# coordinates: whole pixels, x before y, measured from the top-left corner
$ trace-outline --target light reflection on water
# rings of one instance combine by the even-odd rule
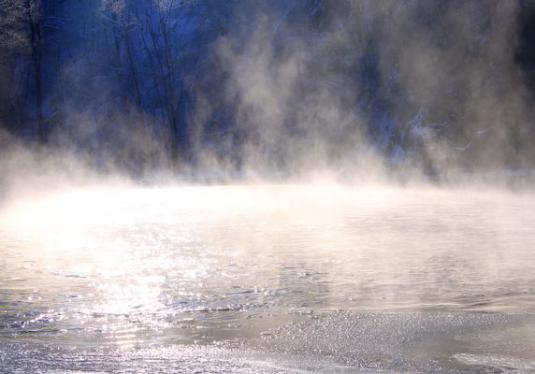
[[[191,343],[258,337],[261,332],[284,323],[313,317],[322,311],[343,310],[366,311],[475,310],[529,313],[535,304],[535,201],[531,194],[423,189],[354,188],[329,186],[262,186],[247,186],[108,189],[82,190],[11,204],[0,216],[0,339],[85,344],[117,343],[125,345],[147,342]]]

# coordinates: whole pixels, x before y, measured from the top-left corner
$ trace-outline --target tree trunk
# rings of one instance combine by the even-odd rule
[[[46,140],[46,132],[43,113],[42,73],[41,62],[42,62],[41,55],[41,30],[39,16],[36,12],[36,9],[32,9],[32,3],[34,4],[32,0],[27,0],[26,4],[27,8],[27,15],[30,31],[31,52],[31,56],[34,72],[35,104],[37,124],[38,139],[41,144],[44,144]]]

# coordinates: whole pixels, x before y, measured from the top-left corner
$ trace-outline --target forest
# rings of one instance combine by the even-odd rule
[[[321,167],[351,172],[375,162],[391,170],[418,170],[433,177],[445,170],[530,170],[533,165],[533,93],[535,78],[535,10],[531,1],[391,1],[277,0],[273,1],[161,0],[139,1],[113,0],[0,0],[0,125],[3,130],[1,144],[5,151],[15,140],[30,148],[72,151],[98,169],[120,168],[136,175],[160,169],[242,173],[246,170],[287,175]]]
[[[0,373],[274,373],[535,373],[535,0],[0,0]]]

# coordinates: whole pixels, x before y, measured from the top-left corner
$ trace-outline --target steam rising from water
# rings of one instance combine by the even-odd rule
[[[283,14],[268,6],[244,6],[243,13],[256,22],[241,22],[216,44],[221,67],[228,76],[225,87],[224,104],[232,108],[238,136],[222,156],[221,160],[239,160],[242,170],[286,176],[319,171],[356,180],[367,180],[391,174],[392,170],[414,177],[419,174],[446,179],[459,172],[501,171],[505,169],[531,168],[534,155],[529,141],[535,135],[530,124],[532,113],[531,97],[516,58],[520,2],[489,1],[484,3],[472,1],[424,2],[367,1],[351,2],[326,2],[311,10],[296,1]],[[206,118],[219,104],[218,100],[202,100],[205,93],[200,92],[200,118]],[[198,133],[202,133],[203,121],[196,123]],[[317,18],[307,15],[306,10],[318,12]]]
[[[58,128],[50,137],[50,147],[35,153],[18,150],[13,145],[2,147],[1,171],[6,181],[23,174],[41,174],[41,169],[49,165],[51,175],[63,169],[87,177],[88,169],[112,174],[126,170],[147,180],[184,178],[197,180],[270,179],[284,180],[320,174],[347,181],[367,182],[393,178],[455,180],[462,174],[494,173],[494,180],[510,170],[524,177],[530,174],[535,154],[531,142],[535,134],[530,123],[534,113],[528,79],[529,72],[519,62],[524,24],[531,21],[521,15],[532,8],[516,1],[365,1],[254,2],[232,6],[232,22],[210,46],[205,62],[194,75],[184,77],[193,97],[181,123],[187,138],[182,145],[185,156],[178,165],[166,159],[167,147],[131,117],[107,119],[98,113],[78,113],[70,107],[59,109],[69,122],[69,128]],[[84,144],[99,144],[102,131],[118,142],[88,154]],[[86,74],[73,63],[64,79]],[[2,145],[15,142],[2,134]],[[158,121],[147,114],[145,122]],[[117,13],[126,8],[117,6]]]
[[[225,342],[263,350],[315,356],[366,368],[413,371],[472,365],[532,367],[534,291],[535,199],[531,190],[535,157],[532,96],[516,58],[523,3],[512,1],[343,1],[243,2],[233,10],[233,24],[213,42],[201,69],[190,78],[195,99],[184,117],[188,149],[180,163],[169,160],[161,139],[125,118],[118,123],[88,120],[99,116],[63,109],[72,124],[68,132],[51,134],[48,146],[30,146],[0,132],[0,346],[14,369],[21,355],[37,365],[39,354],[20,346],[45,343],[44,356],[51,357],[48,344],[96,346],[106,343],[123,348],[135,346]],[[99,156],[82,152],[79,144],[95,142],[95,129],[108,130],[120,141]],[[135,353],[132,357],[119,356],[122,365],[138,353],[152,366],[151,357],[187,356],[188,348]],[[501,189],[509,180],[525,182],[521,191]],[[204,367],[204,353],[194,348],[189,354]],[[85,74],[70,65],[67,77]],[[494,352],[505,349],[506,356],[495,357]],[[216,364],[220,353],[214,351],[211,358]],[[227,360],[230,367],[244,362]]]

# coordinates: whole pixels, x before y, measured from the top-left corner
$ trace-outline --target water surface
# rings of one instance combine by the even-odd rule
[[[157,188],[95,188],[64,191],[4,203],[0,218],[0,366],[9,371],[84,371],[102,372],[157,371],[178,372],[201,371],[242,372],[419,370],[424,371],[535,370],[535,325],[532,317],[535,301],[535,198],[531,193],[425,188],[344,187],[328,185],[261,185]]]

